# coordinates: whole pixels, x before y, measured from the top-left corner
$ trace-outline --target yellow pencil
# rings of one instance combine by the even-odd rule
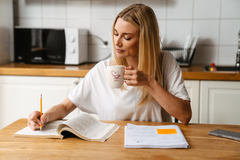
[[[42,94],[40,94],[40,119],[41,121],[42,111]],[[40,125],[40,130],[42,130],[42,125]]]

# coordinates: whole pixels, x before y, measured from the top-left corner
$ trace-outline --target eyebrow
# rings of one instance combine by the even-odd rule
[[[131,33],[123,33],[124,35],[128,35],[129,34],[134,35]],[[118,31],[114,28],[114,29],[116,32]]]

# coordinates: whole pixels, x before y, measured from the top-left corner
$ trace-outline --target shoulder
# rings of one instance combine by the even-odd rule
[[[107,67],[109,64],[111,60],[112,59],[108,59],[100,61],[93,67],[93,68],[89,70],[87,74],[86,74],[82,83],[86,83],[83,85],[90,86],[97,84],[96,85],[100,84],[100,82],[104,82],[106,78],[106,73]]]
[[[180,67],[175,58],[171,53],[167,51],[163,51],[162,54],[162,69],[163,75],[166,79],[170,77],[173,73],[180,72],[181,72],[181,71]]]
[[[103,60],[97,63],[91,70],[92,71],[102,71],[107,68],[107,67],[110,63],[112,60],[112,58],[108,58],[110,59]]]
[[[162,62],[163,68],[167,67],[174,68],[180,68],[178,63],[177,62],[175,58],[171,53],[172,52],[167,51],[163,51],[162,54]]]

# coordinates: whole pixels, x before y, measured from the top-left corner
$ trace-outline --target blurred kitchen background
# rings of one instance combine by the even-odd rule
[[[5,4],[12,2],[9,0],[0,0],[0,9],[8,9],[9,14],[0,16],[6,19],[9,27],[5,30],[1,29],[0,34],[8,39],[8,44],[4,46],[5,50],[9,50],[9,55],[0,56],[0,63],[3,64],[14,60],[13,41],[13,33],[8,31],[12,30],[11,25],[24,27],[51,28],[77,27],[89,30],[89,62],[96,62],[107,57],[111,53],[110,38],[110,33],[113,22],[117,14],[124,8],[133,3],[143,3],[152,7],[156,14],[160,28],[160,37],[164,36],[164,47],[183,47],[186,37],[191,33],[193,37],[199,34],[195,55],[192,64],[208,65],[213,62],[218,65],[235,65],[236,61],[236,55],[238,43],[238,32],[240,28],[240,0],[13,0],[12,11],[6,7],[4,8]],[[104,41],[109,41],[108,46],[104,46],[100,38]],[[5,24],[1,23],[1,28]],[[0,47],[2,51],[4,47]]]

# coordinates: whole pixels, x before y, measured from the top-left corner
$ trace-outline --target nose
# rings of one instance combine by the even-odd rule
[[[115,36],[114,38],[115,46],[121,47],[122,45],[121,39],[120,36]]]

